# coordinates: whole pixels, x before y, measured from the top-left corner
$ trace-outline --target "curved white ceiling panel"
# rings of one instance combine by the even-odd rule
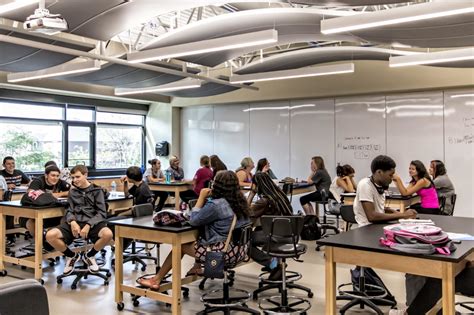
[[[233,72],[237,74],[250,74],[254,73],[294,69],[300,68],[317,64],[321,64],[330,62],[360,60],[373,60],[388,61],[391,56],[397,56],[415,54],[413,52],[372,47],[361,47],[342,46],[338,47],[328,47],[312,48],[293,51],[283,53],[260,60],[255,61]],[[474,61],[461,61],[435,64],[431,66],[466,68],[474,67]]]
[[[272,71],[284,70],[300,68],[312,65],[330,62],[341,61],[364,60],[383,60],[388,61],[390,56],[397,55],[406,55],[411,53],[409,52],[381,48],[367,47],[358,47],[343,46],[339,47],[326,47],[303,49],[279,54],[262,60],[258,60],[233,72],[240,74],[247,74]]]
[[[278,32],[278,45],[301,42],[322,41],[358,41],[355,37],[346,35],[334,35],[328,36],[320,33],[320,22],[325,14],[339,14],[332,11],[313,9],[281,8],[275,9],[263,9],[238,12],[214,17],[179,28],[164,35],[147,45],[144,49],[151,49],[210,39],[247,33],[275,28]],[[258,47],[233,49],[229,50],[179,58],[186,61],[213,67],[223,62],[248,52],[268,47],[268,45]],[[347,14],[342,11],[340,14]]]
[[[376,43],[392,44],[397,43],[414,47],[433,48],[461,47],[470,46],[474,46],[474,14],[464,14],[462,15],[450,16],[433,19],[416,21],[399,25],[393,25],[351,32],[350,34],[357,36],[364,40]]]

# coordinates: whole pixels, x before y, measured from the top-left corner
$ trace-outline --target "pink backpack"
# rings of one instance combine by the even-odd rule
[[[380,243],[395,250],[408,253],[427,255],[438,253],[444,255],[450,255],[456,248],[447,235],[441,228],[431,225],[409,224],[395,224],[384,227],[384,237],[380,238]]]

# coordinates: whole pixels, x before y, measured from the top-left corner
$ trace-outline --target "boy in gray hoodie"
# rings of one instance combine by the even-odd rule
[[[77,165],[71,171],[71,176],[73,180],[73,188],[69,191],[68,202],[66,209],[65,219],[59,226],[48,231],[46,235],[47,241],[57,250],[63,253],[66,257],[66,261],[64,270],[64,274],[69,274],[73,272],[76,261],[80,258],[78,253],[73,253],[67,245],[71,244],[75,238],[90,239],[94,244],[93,248],[86,254],[82,258],[91,272],[96,273],[100,270],[94,257],[100,250],[110,242],[113,236],[112,231],[106,226],[106,217],[107,217],[104,193],[101,187],[90,183],[87,178],[88,171],[86,167],[82,165]]]

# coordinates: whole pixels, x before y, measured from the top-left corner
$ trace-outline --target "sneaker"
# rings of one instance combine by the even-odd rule
[[[83,255],[83,257],[82,258],[84,263],[88,266],[88,270],[92,273],[98,273],[99,271],[99,267],[96,261],[95,257],[88,257],[87,255]]]
[[[66,257],[65,267],[64,268],[63,274],[66,275],[67,275],[71,274],[74,270],[76,261],[79,259],[79,254],[76,253],[73,257]]]

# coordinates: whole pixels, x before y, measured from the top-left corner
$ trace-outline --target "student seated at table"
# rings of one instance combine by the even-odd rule
[[[400,219],[416,218],[417,211],[410,209],[402,213],[395,210],[385,207],[385,190],[387,190],[395,173],[396,163],[390,157],[383,155],[379,155],[372,160],[371,167],[372,176],[361,179],[358,185],[353,207],[356,221],[360,227],[378,222],[383,222]]]
[[[38,190],[42,191],[46,193],[51,193],[54,197],[59,198],[63,198],[68,196],[71,185],[65,181],[60,179],[60,169],[55,165],[51,164],[45,168],[45,174],[35,178],[31,182],[27,190],[27,194],[31,191]],[[27,228],[31,235],[34,235],[35,231],[35,223],[34,219],[20,218],[20,225]],[[61,218],[49,218],[43,220],[43,225],[44,229],[56,226],[60,224]]]
[[[180,198],[186,203],[193,199],[197,199],[200,193],[201,189],[209,187],[211,182],[213,178],[213,173],[210,167],[210,158],[206,155],[200,156],[200,168],[196,172],[194,176],[192,184],[193,184],[193,189],[191,190],[184,191],[180,193]]]
[[[307,183],[315,185],[316,191],[305,195],[300,198],[300,203],[304,210],[307,215],[314,215],[315,213],[314,209],[311,202],[318,201],[322,201],[321,191],[324,190],[328,195],[331,182],[330,176],[325,168],[324,161],[322,157],[318,156],[314,156],[311,160],[310,169],[311,167],[311,173],[308,178]],[[318,208],[315,215],[319,216],[319,210]]]
[[[241,166],[236,170],[236,174],[239,180],[239,185],[242,187],[250,187],[252,184],[252,179],[253,175],[251,171],[255,166],[253,161],[250,157],[246,157],[241,160]]]
[[[147,183],[143,180],[143,176],[142,172],[140,168],[136,166],[132,166],[127,169],[125,176],[121,178],[121,182],[123,182],[123,191],[126,198],[133,196],[135,205],[145,204],[147,203],[154,204],[154,194],[150,189]],[[129,183],[133,185],[130,189],[129,187]]]
[[[155,158],[148,161],[151,167],[146,170],[143,176],[143,181],[146,183],[152,183],[163,182],[165,181],[165,177],[161,169],[161,161]],[[165,191],[154,191],[155,200],[159,200],[156,208],[156,212],[162,210],[169,195],[169,193]]]
[[[237,218],[236,228],[248,223],[249,211],[247,202],[241,192],[238,179],[234,172],[230,171],[220,171],[215,178],[212,189],[207,188],[203,188],[200,193],[197,203],[190,213],[190,224],[197,227],[201,227],[199,236],[197,242],[190,243],[181,245],[181,251],[182,255],[186,254],[196,259],[196,263],[187,275],[202,274],[201,263],[205,261],[206,252],[209,249],[214,251],[223,250],[234,216],[234,214]],[[142,278],[138,281],[142,286],[158,290],[162,280],[172,267],[172,253],[170,253],[165,260],[158,273],[154,276],[150,278]],[[228,251],[228,259],[235,259],[241,255],[235,252],[239,247],[234,247],[231,242]]]
[[[257,164],[256,172],[263,172],[268,173],[271,179],[277,179],[276,175],[273,172],[270,167],[270,163],[267,158],[261,158],[257,163]]]
[[[355,172],[351,165],[346,164],[342,166],[338,165],[336,168],[336,172],[337,176],[332,180],[330,187],[330,191],[335,200],[340,203],[341,201],[341,193],[353,193],[356,191],[357,185],[354,180]]]
[[[422,162],[418,160],[415,160],[410,163],[409,170],[409,174],[412,178],[408,186],[405,187],[400,177],[396,174],[394,174],[393,179],[402,196],[410,196],[416,193],[420,196],[421,205],[413,205],[410,207],[418,211],[416,212],[427,214],[440,214],[438,197],[435,186]]]
[[[408,315],[415,315],[424,314],[433,308],[442,296],[442,283],[441,279],[415,276],[424,280],[424,284],[422,284],[421,288],[411,300],[407,300],[408,307],[407,312]],[[455,277],[455,291],[456,292],[469,297],[474,297],[474,261],[470,261],[466,266],[464,270]],[[442,309],[436,314],[441,315],[442,313]],[[410,289],[407,285],[407,291]]]
[[[171,156],[169,160],[169,167],[167,170],[171,175],[171,179],[176,181],[180,181],[184,179],[184,170],[178,165],[180,165],[180,161],[178,157],[176,156]]]
[[[429,172],[433,179],[434,184],[438,194],[438,198],[443,196],[446,197],[446,203],[444,209],[444,213],[451,214],[453,209],[453,206],[451,202],[451,196],[455,194],[455,189],[453,184],[447,174],[445,165],[442,161],[438,160],[431,160],[430,165]]]
[[[210,158],[210,164],[213,174],[213,178],[216,176],[217,172],[223,170],[227,170],[227,167],[223,161],[216,155],[211,155]]]
[[[286,195],[275,183],[266,172],[256,172],[253,178],[252,188],[247,200],[250,206],[251,219],[255,222],[256,227],[252,234],[250,256],[254,261],[271,270],[269,277],[270,280],[277,280],[281,279],[282,269],[277,259],[270,256],[259,248],[268,243],[268,238],[263,231],[258,219],[264,215],[274,215],[289,216],[293,215],[293,210],[290,201]],[[252,203],[255,195],[258,195],[259,199],[254,203]]]
[[[69,168],[65,167],[64,167],[60,170],[60,174],[59,178],[64,181],[68,183],[68,184],[72,184],[72,180],[70,175],[70,171]],[[51,165],[57,166],[59,169],[59,167],[55,161],[51,160],[49,161],[47,161],[44,166],[46,168]]]
[[[28,185],[30,182],[30,178],[25,174],[21,170],[15,169],[15,160],[12,156],[8,156],[3,159],[3,165],[4,169],[0,173],[4,178],[7,184],[8,189],[12,190],[21,185],[22,184]]]
[[[85,165],[77,165],[71,171],[74,186],[70,191],[64,219],[59,226],[48,231],[46,235],[46,240],[58,251],[62,252],[66,257],[64,272],[66,275],[72,273],[76,261],[80,258],[78,253],[74,253],[67,245],[71,244],[75,238],[90,239],[94,244],[92,249],[86,254],[82,258],[87,265],[89,270],[94,273],[99,272],[99,267],[94,257],[98,252],[112,240],[113,235],[111,230],[107,227],[106,222],[107,215],[104,194],[102,188],[89,182],[87,178],[88,171]]]
[[[4,169],[0,173],[1,176],[3,176],[6,182],[8,190],[13,190],[22,184],[26,184],[26,185],[30,183],[30,178],[25,174],[21,171],[15,168],[15,160],[12,156],[8,156],[3,159],[3,165]],[[14,226],[14,220],[13,216],[6,216],[6,229],[12,229]],[[9,242],[12,243],[14,242],[15,238],[13,234],[9,234],[7,237]]]

